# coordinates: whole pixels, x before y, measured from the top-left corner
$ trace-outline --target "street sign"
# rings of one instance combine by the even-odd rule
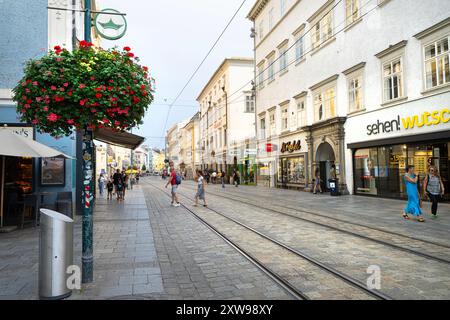
[[[122,15],[120,15],[120,12],[114,9],[108,9],[103,10],[95,16],[94,23],[95,28],[101,37],[110,40],[116,40],[121,38],[125,35],[127,28],[127,23],[125,17]],[[112,13],[114,14],[107,14]]]

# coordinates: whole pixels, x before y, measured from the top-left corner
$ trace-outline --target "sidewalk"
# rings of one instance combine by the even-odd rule
[[[160,294],[163,290],[161,272],[157,260],[147,208],[141,188],[137,186],[132,190],[127,191],[125,202],[118,202],[114,199],[108,201],[104,198],[98,198],[94,212],[94,283],[83,285],[81,291],[74,290],[70,299],[104,299],[149,294]],[[38,268],[39,228],[31,228],[0,235],[0,299],[38,299]],[[74,264],[81,266],[81,247],[82,243],[81,216],[76,216],[74,230]]]

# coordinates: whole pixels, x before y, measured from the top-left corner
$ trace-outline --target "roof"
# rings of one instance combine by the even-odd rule
[[[215,78],[226,64],[230,62],[241,62],[248,63],[248,62],[253,63],[254,59],[253,58],[243,57],[232,57],[230,58],[225,58],[224,60],[213,74],[212,76],[204,87],[199,95],[196,100],[199,101],[201,96],[205,93],[206,89],[213,83]]]
[[[257,0],[256,2],[250,11],[247,15],[247,19],[254,21],[259,14],[264,8],[265,6],[269,1],[270,0]]]

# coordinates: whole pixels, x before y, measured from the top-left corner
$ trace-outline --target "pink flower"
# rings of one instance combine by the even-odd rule
[[[53,122],[57,121],[58,117],[56,114],[52,113],[51,113],[47,116],[47,120],[51,121],[49,122]]]
[[[48,111],[49,110],[48,106],[44,106],[43,109],[43,111]]]
[[[69,83],[68,84],[67,82],[63,84],[64,87],[68,87]]]
[[[66,122],[71,125],[73,125],[74,124],[74,120],[72,119],[68,119]]]
[[[52,85],[51,88],[51,90],[55,91],[56,89],[57,91],[57,87]]]
[[[81,89],[85,88],[87,86],[84,84],[80,84],[79,87]]]
[[[37,81],[33,81],[35,82],[32,82],[33,87],[34,86],[38,86],[38,82]]]
[[[35,125],[39,123],[40,122],[36,119],[34,119],[33,121],[32,119],[32,124],[36,124]]]
[[[102,94],[100,93],[96,93],[96,98],[100,99],[102,96]]]
[[[39,102],[43,101],[42,100],[42,97],[36,97],[36,101]]]

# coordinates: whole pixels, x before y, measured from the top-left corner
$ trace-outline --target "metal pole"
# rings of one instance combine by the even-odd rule
[[[83,139],[83,187],[84,191],[83,200],[84,204],[82,224],[82,283],[89,283],[93,281],[93,223],[92,208],[93,196],[92,192],[94,187],[93,182],[93,132],[85,127]],[[91,0],[85,0],[85,21],[84,28],[85,40],[90,43],[91,39]]]

